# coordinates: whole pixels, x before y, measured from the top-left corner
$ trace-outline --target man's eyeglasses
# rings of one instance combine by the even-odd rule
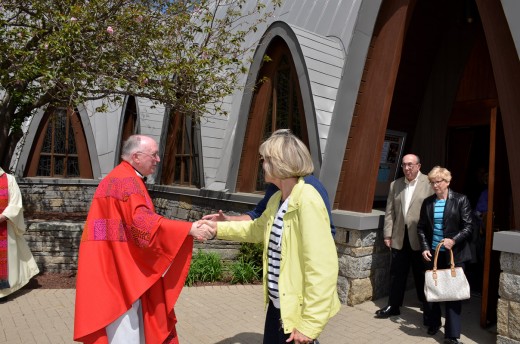
[[[138,151],[138,152],[135,153],[138,154],[143,154],[148,156],[156,160],[160,157],[159,156],[157,152],[152,154],[147,153]]]
[[[430,184],[434,186],[437,185],[438,185],[446,180],[443,179],[442,180],[434,181],[430,181]]]
[[[419,164],[413,163],[402,163],[401,166],[403,168],[410,167],[412,167]]]

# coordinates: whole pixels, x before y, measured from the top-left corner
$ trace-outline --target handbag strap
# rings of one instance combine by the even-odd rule
[[[444,239],[442,239],[437,246],[435,250],[434,263],[433,268],[434,278],[436,277],[437,265],[438,256],[440,251],[441,246],[443,246],[447,249],[445,246]],[[448,249],[450,253],[450,264],[452,278],[456,276],[455,268],[453,251],[450,249]]]

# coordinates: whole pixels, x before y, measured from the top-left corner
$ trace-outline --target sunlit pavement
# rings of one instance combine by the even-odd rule
[[[262,299],[262,286],[258,285],[236,286],[193,287],[184,289],[177,304],[176,313],[179,322],[177,327],[181,344],[251,344],[262,343],[262,336],[265,311]],[[32,289],[20,291],[6,301],[0,301],[0,343],[40,343],[45,344],[72,343],[75,289]],[[368,302],[352,307],[343,305],[340,311],[328,324],[319,339],[321,344],[374,343],[443,343],[443,328],[433,337],[428,335],[422,323],[422,315],[413,290],[406,293],[405,306],[401,308],[401,315],[385,319],[374,319],[374,312],[386,304],[386,298]],[[462,343],[496,343],[496,335],[492,330],[479,328],[480,300],[477,296],[463,303]]]

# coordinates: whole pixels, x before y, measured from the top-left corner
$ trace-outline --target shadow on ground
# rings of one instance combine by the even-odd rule
[[[215,343],[216,344],[259,344],[263,342],[263,335],[256,333],[240,333],[230,338],[225,339]]]
[[[418,337],[431,338],[440,344],[444,341],[445,307],[444,302],[441,306],[442,320],[442,327],[436,335],[432,336],[427,334],[427,327],[422,324],[422,312],[420,303],[416,300],[414,293],[408,290],[403,308],[402,306],[400,316],[392,316],[388,319],[376,319],[374,314],[375,321],[380,322],[383,327],[385,321],[391,321],[398,324],[402,332],[409,336]],[[464,300],[462,305],[461,320],[461,326],[462,330],[461,335],[466,338],[461,338],[463,342],[467,344],[472,343],[487,344],[496,343],[496,325],[483,329],[480,326],[481,297],[473,295],[470,300]],[[387,298],[374,301],[374,304],[379,308],[386,306]]]

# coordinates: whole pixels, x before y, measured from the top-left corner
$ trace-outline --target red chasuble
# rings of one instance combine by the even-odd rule
[[[108,343],[105,327],[127,311],[136,300],[140,298],[142,306],[146,343],[177,342],[175,327],[176,320],[173,307],[181,291],[188,273],[194,239],[188,234],[192,224],[188,222],[170,220],[156,214],[151,200],[142,179],[138,177],[132,166],[126,162],[122,162],[101,181],[94,195],[82,236],[79,252],[74,325],[74,340],[89,343]]]

